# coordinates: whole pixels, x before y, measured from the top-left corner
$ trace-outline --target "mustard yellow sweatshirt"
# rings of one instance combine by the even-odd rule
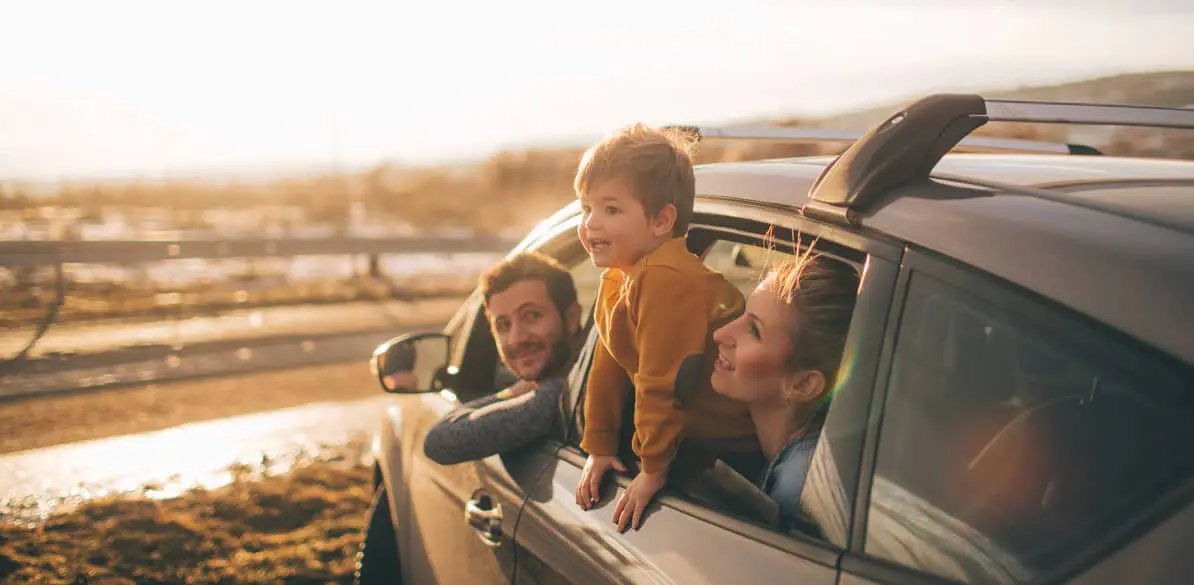
[[[758,446],[754,428],[745,405],[715,393],[709,382],[717,352],[711,332],[742,313],[745,301],[738,289],[721,274],[711,270],[687,249],[685,236],[666,242],[627,271],[608,269],[603,273],[594,314],[599,336],[587,384],[584,435],[580,446],[592,455],[617,455],[622,413],[631,390],[635,393],[633,448],[645,472],[666,472],[683,438],[701,439],[707,445]]]

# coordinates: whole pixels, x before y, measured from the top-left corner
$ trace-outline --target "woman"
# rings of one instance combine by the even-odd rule
[[[798,516],[800,496],[840,364],[860,282],[853,266],[822,256],[807,255],[770,273],[749,296],[744,314],[713,333],[720,352],[711,378],[714,391],[748,404],[762,451],[768,463],[757,485],[778,504],[781,527],[787,528]]]

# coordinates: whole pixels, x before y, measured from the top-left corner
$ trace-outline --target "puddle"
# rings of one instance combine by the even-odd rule
[[[159,431],[69,444],[0,456],[0,522],[32,523],[91,499],[124,494],[141,494],[155,498],[171,497],[193,487],[213,488],[225,485],[237,477],[285,472],[294,464],[315,459],[336,460],[368,458],[368,446],[389,398],[384,396],[348,402],[317,403],[288,409],[188,424]]]

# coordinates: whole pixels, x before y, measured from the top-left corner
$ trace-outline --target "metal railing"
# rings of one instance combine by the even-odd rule
[[[852,143],[862,138],[866,132],[858,130],[752,125],[742,126],[668,126],[673,129],[693,135],[700,141],[715,139],[726,140],[758,140],[799,143],[842,142]],[[1095,147],[1080,144],[1019,139],[975,136],[968,136],[955,145],[962,148],[1031,153],[1076,154],[1101,154]]]
[[[494,252],[508,250],[518,242],[509,239],[489,236],[468,237],[421,236],[417,237],[377,238],[266,239],[106,241],[44,241],[0,242],[0,266],[8,267],[46,265],[65,263],[137,263],[176,259],[204,259],[282,257],[320,255],[367,255],[429,253]]]
[[[0,242],[0,267],[9,268],[53,267],[53,296],[27,342],[14,356],[5,356],[0,362],[0,400],[44,391],[77,390],[65,386],[48,390],[45,384],[35,384],[25,388],[17,388],[24,382],[11,376],[24,373],[45,377],[48,368],[74,367],[60,359],[54,364],[39,364],[29,361],[30,354],[50,328],[56,323],[67,296],[69,278],[66,267],[72,264],[108,264],[133,265],[174,260],[211,260],[269,258],[281,259],[308,256],[332,256],[367,257],[369,276],[381,277],[380,257],[388,255],[477,253],[504,253],[517,244],[516,240],[490,236],[419,236],[375,238],[343,237],[312,239],[266,239],[107,241],[40,241]],[[289,359],[254,360],[238,360],[227,367],[213,366],[193,372],[176,368],[168,376],[174,378],[190,375],[213,375],[213,368],[230,372],[245,372],[259,362],[259,368],[277,367]],[[297,352],[299,347],[310,348],[312,341],[306,338],[303,344],[291,340],[279,346],[281,339],[266,337],[237,342],[238,347],[252,345],[273,347],[272,353]],[[129,352],[112,352],[111,356],[98,358],[116,373],[126,360],[120,354]],[[65,360],[81,362],[77,366],[93,367],[97,356],[91,355]],[[167,371],[158,367],[159,373],[147,380],[139,373],[135,380],[142,382],[158,380]],[[352,333],[337,332],[331,335],[342,340]],[[363,332],[370,341],[378,337],[375,331]],[[127,376],[113,376],[114,383],[125,383]],[[87,383],[88,388],[110,385]]]

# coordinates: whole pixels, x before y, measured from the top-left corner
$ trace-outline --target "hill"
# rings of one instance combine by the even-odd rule
[[[107,205],[127,207],[167,205],[190,221],[215,207],[243,207],[247,205],[299,205],[306,211],[305,222],[343,226],[353,201],[363,205],[370,216],[423,228],[460,227],[490,233],[505,231],[522,234],[540,218],[573,198],[571,180],[583,147],[569,147],[502,151],[477,164],[434,167],[411,167],[386,164],[364,172],[335,176],[298,177],[266,183],[210,182],[69,185],[49,201],[38,197],[36,205],[82,206],[94,210]],[[1012,88],[979,93],[992,97],[1179,106],[1194,106],[1194,71],[1170,71],[1120,75],[1049,86]],[[1194,158],[1194,131],[1161,131],[1146,129],[996,123],[978,130],[984,135],[1089,143],[1110,154]],[[845,145],[813,145],[731,141],[702,144],[697,153],[698,162],[745,160],[835,152]],[[774,123],[813,127],[866,129],[918,96],[885,106],[821,119],[780,119]],[[0,193],[0,210],[32,207],[34,200],[24,196],[19,187]]]

